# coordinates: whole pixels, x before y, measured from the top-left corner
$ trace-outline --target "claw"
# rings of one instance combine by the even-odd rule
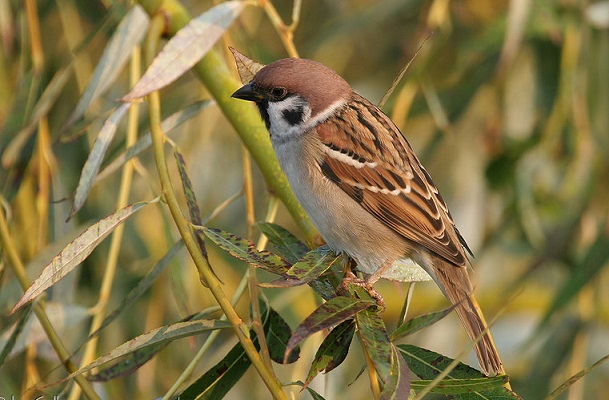
[[[377,305],[383,309],[385,309],[385,302],[381,294],[376,291],[371,283],[367,280],[362,279],[356,276],[351,270],[347,270],[343,279],[337,289],[337,292],[348,292],[347,288],[350,283],[356,286],[361,287],[366,290],[371,297],[376,301]]]

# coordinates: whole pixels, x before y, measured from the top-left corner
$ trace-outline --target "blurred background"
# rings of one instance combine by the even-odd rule
[[[303,1],[293,41],[300,56],[317,60],[336,70],[360,93],[377,104],[407,62],[412,64],[383,108],[403,132],[440,189],[464,238],[472,249],[476,293],[491,327],[515,391],[525,399],[541,399],[572,376],[609,354],[609,298],[607,294],[609,250],[609,1],[437,1],[324,1]],[[0,134],[2,199],[14,244],[32,279],[81,230],[116,210],[122,173],[114,172],[93,187],[82,209],[66,223],[79,176],[97,134],[117,100],[129,91],[129,67],[122,69],[116,81],[88,107],[81,121],[65,131],[63,127],[78,103],[111,35],[129,8],[129,1],[0,1]],[[108,295],[106,309],[111,311],[169,249],[178,236],[163,204],[145,208],[125,224],[110,292],[101,288],[110,253],[109,240],[101,244],[83,264],[52,288],[47,299],[48,313],[70,349],[76,349],[87,335],[102,292]],[[237,133],[213,104],[174,130],[171,135],[183,154],[203,215],[208,215],[227,200],[231,202],[206,224],[252,238],[242,192],[246,156]],[[154,285],[99,335],[98,356],[144,332],[216,304],[202,285],[188,255],[182,251]],[[151,398],[162,395],[172,386],[204,339],[193,337],[173,343],[132,375],[94,386],[109,398]],[[0,368],[0,397],[64,377],[41,329],[29,325]],[[264,64],[288,56],[282,42],[261,6],[247,7],[216,48],[232,66],[227,44]],[[356,377],[364,363],[355,341],[346,362],[330,374],[317,377],[312,386],[327,398],[367,399],[370,393],[366,376]],[[469,343],[455,315],[404,340],[455,358]],[[285,289],[262,289],[272,304],[293,328],[319,304],[309,287]],[[210,95],[193,74],[186,74],[160,93],[164,117]],[[136,159],[128,202],[150,200],[160,192],[150,149]],[[0,323],[3,346],[17,317],[7,315],[23,293],[5,258],[0,268]],[[604,399],[608,364],[596,367],[559,397],[566,399]],[[210,245],[210,260],[230,296],[248,268]],[[422,283],[416,286],[408,316],[425,314],[448,305],[434,283]],[[301,359],[292,367],[274,366],[283,381],[304,380],[312,358],[323,337],[319,334],[304,342]],[[384,317],[388,330],[395,329],[407,287],[383,281],[377,286],[388,304]],[[266,398],[268,393],[255,373],[250,370],[226,398]],[[229,332],[221,334],[207,358],[197,365],[196,377],[219,360],[236,341]],[[255,165],[252,170],[256,220],[264,220],[269,201],[265,184]],[[47,107],[38,106],[55,73],[70,64],[72,71]],[[109,149],[106,164],[124,149],[126,124],[122,123]],[[182,1],[193,17],[217,3],[210,1]],[[292,1],[273,2],[285,24],[292,23]],[[281,205],[275,222],[300,235],[289,214]],[[148,128],[146,106],[142,104],[138,123],[143,134]],[[51,394],[71,390],[65,383],[46,389]],[[249,315],[246,298],[236,305],[241,316]],[[464,361],[478,367],[472,354]],[[259,281],[274,279],[261,273]]]

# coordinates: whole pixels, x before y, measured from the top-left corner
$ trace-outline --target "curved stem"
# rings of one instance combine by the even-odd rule
[[[88,334],[92,334],[100,328],[104,320],[113,285],[118,263],[118,258],[122,242],[124,230],[124,225],[120,224],[113,232],[100,289],[100,293],[97,304],[92,308],[93,314],[93,319]],[[129,196],[131,190],[134,167],[132,162],[126,162],[123,168],[118,198],[116,205],[116,210],[119,210],[128,204]],[[139,113],[139,104],[131,104],[129,112],[128,126],[125,147],[128,148],[136,143],[137,137],[137,125]],[[86,345],[81,362],[81,368],[94,360],[99,339],[99,336],[95,335]],[[139,78],[141,66],[140,48],[136,47],[132,53],[131,64],[130,79],[132,86]],[[71,392],[67,400],[78,400],[80,393],[79,387],[74,387]]]
[[[268,132],[255,108],[251,105],[231,98],[231,94],[238,89],[241,85],[227,65],[224,59],[216,52],[212,50],[198,63],[193,67],[193,71],[205,85],[226,117],[235,129],[262,173],[269,189],[275,196],[279,197],[298,225],[309,247],[313,248],[323,243],[316,229],[294,196],[280,167],[271,144]],[[139,0],[139,2],[151,16],[158,14],[163,14],[168,24],[166,34],[172,35],[185,26],[191,19],[188,13],[177,0]]]
[[[160,100],[158,92],[153,92],[148,97],[151,134],[155,161],[163,195],[178,230],[184,241],[185,245],[193,260],[197,269],[201,280],[206,284],[227,318],[244,350],[273,396],[278,399],[287,399],[280,383],[267,367],[262,360],[249,336],[249,329],[235,311],[226,295],[223,291],[208,262],[201,252],[190,228],[190,224],[182,215],[169,175],[164,149],[164,134],[161,128]],[[146,42],[145,52],[147,65],[152,61],[160,38],[165,29],[165,16],[157,13],[152,20]]]
[[[298,24],[301,2],[298,0],[294,1],[293,15],[292,16],[293,20],[291,25],[287,26],[281,18],[270,0],[259,0],[259,4],[261,5],[277,32],[289,56],[297,58],[299,57],[298,52],[293,41],[293,32]]]

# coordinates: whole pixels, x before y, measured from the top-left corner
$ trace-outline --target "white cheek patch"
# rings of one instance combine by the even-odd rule
[[[306,101],[299,96],[294,95],[286,98],[280,101],[269,101],[267,110],[269,116],[271,136],[277,139],[282,138],[282,139],[299,134],[305,131],[303,125],[310,119],[311,111]],[[294,112],[299,109],[302,110],[302,122],[299,124],[295,124],[286,118],[286,113]]]

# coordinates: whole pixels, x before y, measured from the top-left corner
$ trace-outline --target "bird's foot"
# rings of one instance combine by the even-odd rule
[[[348,292],[347,288],[350,283],[356,286],[361,287],[366,290],[369,295],[376,301],[377,305],[383,309],[385,308],[385,302],[381,294],[376,291],[373,287],[374,282],[370,282],[370,280],[365,280],[358,277],[351,271],[347,270],[343,279],[337,289],[337,292]]]

